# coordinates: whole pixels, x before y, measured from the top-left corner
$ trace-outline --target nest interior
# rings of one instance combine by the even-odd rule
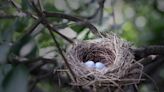
[[[80,45],[80,44],[74,49],[77,50],[78,53],[76,53],[77,57],[78,58],[80,62],[85,62],[90,60],[96,62],[94,63],[98,62],[101,62],[107,66],[112,64],[115,59],[116,56],[115,55],[112,50],[111,50],[107,48],[102,48],[101,44],[90,43],[89,45],[88,43],[86,44]]]
[[[112,34],[105,38],[100,38],[92,40],[84,41],[80,41],[76,42],[72,48],[68,53],[68,56],[69,64],[71,68],[75,75],[76,79],[76,83],[74,83],[72,84],[84,86],[92,85],[96,85],[115,86],[119,86],[131,84],[135,84],[139,82],[141,78],[142,70],[143,68],[141,64],[137,62],[136,61],[132,52],[130,49],[132,45],[126,41],[125,41],[121,39],[117,36],[114,34]],[[99,62],[103,63],[106,67],[105,69],[99,70],[89,68],[84,65],[85,62],[89,60],[96,62],[94,63]]]

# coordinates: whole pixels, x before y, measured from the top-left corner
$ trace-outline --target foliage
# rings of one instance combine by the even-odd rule
[[[25,92],[29,91],[42,92],[52,92],[57,89],[62,91],[68,92],[67,88],[71,92],[73,91],[69,84],[70,79],[67,72],[60,73],[56,70],[54,74],[54,70],[63,69],[64,60],[62,55],[70,46],[71,41],[74,41],[74,39],[82,40],[86,40],[96,38],[96,35],[92,31],[93,25],[101,32],[114,32],[119,34],[123,38],[134,43],[137,46],[159,45],[163,45],[164,43],[162,39],[164,39],[164,8],[162,7],[164,2],[161,0],[100,0],[1,0],[0,3],[0,92],[13,92],[13,90],[16,92]],[[64,14],[63,16],[59,16],[48,17],[46,20],[37,19],[39,15],[44,18],[44,17],[38,13],[36,7],[43,11]],[[146,89],[153,85],[144,85],[140,87],[142,92],[147,92]],[[163,67],[157,71],[160,72],[159,76],[163,76]],[[164,84],[163,80],[158,86]],[[73,16],[81,17],[79,19]],[[64,19],[65,16],[70,17]],[[37,5],[35,8],[33,4]],[[49,25],[54,25],[52,27]],[[53,28],[56,29],[52,31]],[[164,77],[159,77],[162,79]]]

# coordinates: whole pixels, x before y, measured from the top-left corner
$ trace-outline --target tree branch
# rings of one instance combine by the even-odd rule
[[[137,58],[135,59],[138,59],[149,56],[150,55],[164,55],[164,46],[149,46],[147,47],[141,48],[133,49],[135,57]]]
[[[48,12],[45,11],[45,13],[44,11],[45,17],[55,17],[67,19],[70,21],[79,22],[81,23],[81,26],[84,26],[90,29],[91,32],[97,36],[100,37],[100,34],[96,27],[94,26],[86,20],[81,19],[81,18],[69,15],[66,14],[53,12],[54,13]]]

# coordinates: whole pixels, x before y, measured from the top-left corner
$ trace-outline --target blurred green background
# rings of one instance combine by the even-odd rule
[[[104,4],[104,8],[98,11],[99,5],[100,0],[40,0],[43,6],[45,11],[54,12],[58,12],[75,16],[79,16],[84,18],[91,22],[99,31],[104,32],[114,32],[118,34],[123,38],[131,42],[136,46],[141,47],[139,46],[158,45],[164,45],[164,0],[106,0]],[[47,29],[41,24],[29,35],[25,35],[30,28],[37,22],[29,16],[27,16],[24,12],[20,12],[11,4],[10,0],[0,0],[0,92],[28,92],[31,84],[33,84],[29,82],[35,80],[35,76],[31,74],[31,70],[26,66],[23,64],[19,64],[15,63],[14,59],[18,57],[22,60],[30,60],[34,59],[38,57],[42,57],[56,60],[57,65],[51,64],[46,64],[39,67],[48,70],[52,68],[53,69],[63,64],[63,62],[56,47],[54,45],[53,39],[51,38],[49,33]],[[65,19],[55,18],[49,18],[49,20],[58,30],[62,34],[69,38],[73,39],[86,40],[95,38],[95,36],[86,28],[76,24],[75,22],[72,22]],[[155,85],[160,89],[160,92],[163,92],[164,88],[162,87],[164,84],[164,72],[163,63],[157,70],[150,75],[156,82],[156,84],[150,82],[144,83],[139,86],[139,92],[157,92]],[[73,90],[66,86],[60,86],[55,83],[50,79],[46,79],[38,82],[35,89],[30,92],[73,92]],[[19,8],[20,7],[23,11],[31,12],[33,14],[35,14],[28,0],[13,0]],[[61,37],[58,34],[54,33],[63,51],[67,50],[70,44]]]

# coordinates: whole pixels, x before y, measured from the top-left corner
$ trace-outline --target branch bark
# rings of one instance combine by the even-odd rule
[[[150,55],[164,55],[164,46],[160,46],[154,45],[156,46],[150,46],[141,48],[133,49],[135,57],[137,58],[135,59],[140,59],[144,57],[146,57]]]

